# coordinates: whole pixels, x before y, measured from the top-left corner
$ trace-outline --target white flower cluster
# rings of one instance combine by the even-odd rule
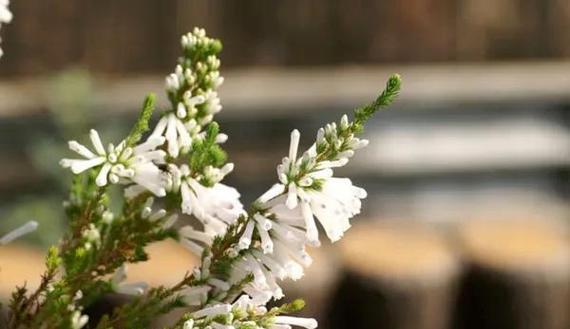
[[[84,159],[64,159],[59,163],[77,174],[89,169],[98,169],[98,174],[95,181],[98,186],[106,186],[108,183],[130,185],[125,191],[126,197],[131,198],[145,191],[151,191],[155,196],[164,197],[167,193],[181,194],[181,212],[194,216],[204,224],[205,231],[210,234],[220,234],[243,213],[243,206],[239,200],[240,194],[234,189],[219,182],[233,170],[233,164],[229,163],[219,168],[207,165],[201,172],[192,172],[187,164],[178,164],[177,160],[192,150],[193,142],[204,139],[206,132],[202,130],[222,108],[216,90],[222,84],[223,80],[219,73],[220,61],[215,55],[209,55],[201,60],[193,60],[183,57],[173,73],[166,78],[166,92],[172,104],[172,109],[163,115],[146,141],[141,144],[130,147],[124,140],[117,147],[110,143],[106,150],[96,130],[91,130],[90,136],[94,151],[75,141],[69,141],[69,148],[80,155]],[[182,36],[182,45],[184,53],[200,54],[217,45],[216,41],[205,36],[204,29],[196,29],[192,33]],[[217,134],[215,143],[224,143],[227,139],[227,135]],[[202,180],[209,181],[212,185],[205,185]]]
[[[244,212],[243,206],[239,200],[240,194],[236,189],[220,183],[225,176],[233,170],[233,164],[229,163],[220,168],[206,167],[203,173],[192,173],[188,165],[184,164],[179,167],[172,164],[168,166],[168,174],[167,191],[180,193],[182,201],[181,206],[182,213],[193,215],[204,225],[206,233],[213,235],[222,234],[228,225],[234,223],[237,218]],[[201,178],[206,178],[215,184],[210,187],[205,186],[200,183]]]
[[[220,48],[219,41],[206,37],[204,29],[197,29],[183,36],[181,41],[184,54],[172,74],[166,76],[166,92],[172,106],[160,119],[147,140],[137,145],[128,145],[127,138],[116,146],[110,144],[105,148],[97,131],[90,130],[91,149],[75,141],[69,141],[69,148],[81,156],[81,159],[61,159],[60,164],[66,168],[70,168],[75,175],[90,169],[96,171],[95,183],[101,187],[111,184],[128,185],[125,191],[125,196],[131,199],[148,190],[159,198],[170,194],[180,196],[180,213],[194,216],[204,225],[204,231],[195,231],[188,225],[180,231],[181,242],[192,251],[200,255],[204,247],[210,243],[215,235],[221,234],[244,213],[243,206],[239,200],[240,195],[236,189],[221,183],[224,177],[233,170],[233,163],[227,163],[219,167],[209,165],[193,170],[186,161],[196,143],[203,142],[208,135],[204,128],[211,123],[215,114],[221,111],[222,107],[216,90],[224,82],[219,72],[220,60],[214,55]],[[140,216],[151,221],[162,220],[162,228],[169,228],[177,218],[171,216],[165,219],[166,211],[160,210],[151,215],[153,202],[147,200],[146,213]],[[87,247],[97,246],[96,227],[89,227],[83,232]],[[228,138],[226,134],[217,133],[214,140],[216,144],[224,143]],[[110,224],[113,220],[114,215],[108,211],[102,217],[105,223]],[[191,240],[198,238],[198,243]]]
[[[233,164],[215,160],[200,162],[199,152],[219,151],[219,143],[224,143],[228,136],[217,133],[217,125],[211,121],[221,107],[216,90],[224,80],[219,74],[220,60],[213,55],[220,46],[215,40],[206,37],[204,30],[198,29],[182,37],[182,46],[185,56],[180,59],[175,71],[166,78],[166,91],[172,106],[161,118],[147,140],[133,147],[124,141],[115,146],[111,144],[105,149],[97,132],[92,130],[90,136],[94,151],[74,141],[69,142],[69,148],[79,154],[84,159],[63,159],[60,164],[77,174],[89,169],[97,169],[96,184],[103,187],[109,183],[129,185],[125,190],[126,198],[131,198],[147,190],[159,197],[173,195],[181,203],[178,212],[196,217],[204,229],[197,229],[188,224],[178,230],[179,240],[186,248],[203,257],[201,267],[194,270],[192,278],[200,280],[200,285],[188,287],[180,294],[187,304],[201,306],[222,301],[236,293],[236,286],[245,294],[233,304],[219,304],[196,311],[183,328],[202,328],[227,329],[234,328],[233,320],[220,323],[211,320],[218,315],[248,312],[264,314],[268,311],[262,306],[270,300],[284,297],[278,280],[301,278],[312,260],[306,249],[307,245],[320,246],[318,223],[332,242],[339,240],[350,227],[350,219],[361,211],[361,199],[366,198],[366,191],[353,185],[350,179],[334,177],[333,168],[345,166],[356,150],[367,145],[368,141],[355,138],[352,124],[345,115],[338,125],[332,123],[318,131],[315,143],[299,157],[298,153],[300,134],[297,130],[292,131],[289,153],[277,168],[278,183],[257,199],[250,214],[245,212],[237,190],[220,182],[233,170]],[[229,278],[211,274],[211,266],[216,260],[209,252],[216,236],[224,235],[229,225],[235,224],[240,217],[242,221],[234,227],[239,232],[229,248],[222,254],[232,260]],[[161,227],[169,228],[177,218],[164,210],[152,211],[152,198],[148,198],[140,217],[153,222],[160,220]],[[286,329],[292,326],[316,328],[316,321],[276,315],[268,329]],[[126,271],[122,267],[110,281],[116,291],[139,294],[145,290],[142,285],[127,285],[123,283]],[[97,228],[88,226],[83,234],[88,244],[97,246],[100,238]],[[113,214],[107,211],[102,214],[103,223],[113,223]],[[216,157],[215,153],[204,153],[205,158]],[[253,281],[246,281],[252,275]]]
[[[82,314],[83,308],[82,306],[75,306],[75,304],[69,304],[68,309],[71,313],[70,323],[72,329],[80,329],[87,325],[89,318],[86,314]],[[83,292],[79,289],[73,297],[73,301],[78,301],[83,298]]]
[[[0,27],[1,29],[2,24],[6,24],[11,22],[13,16],[11,12],[8,7],[9,5],[9,0],[0,0]],[[2,49],[0,47],[0,57],[2,57],[3,53]],[[0,41],[1,43],[1,39],[0,37]]]
[[[116,148],[113,144],[109,144],[106,150],[96,130],[92,129],[90,132],[90,138],[95,152],[76,141],[71,141],[68,143],[71,150],[81,155],[85,159],[62,159],[59,164],[65,168],[70,168],[74,174],[78,174],[92,168],[100,168],[95,182],[99,186],[105,186],[110,182],[114,184],[130,184],[134,183],[143,187],[158,196],[165,196],[166,192],[164,186],[164,178],[160,170],[157,165],[164,163],[166,154],[165,152],[157,148],[163,144],[165,140],[162,136],[152,136],[145,142],[134,147],[127,146],[125,141],[122,141]]]
[[[301,157],[297,157],[300,135],[297,130],[292,131],[289,154],[277,168],[279,183],[274,185],[256,201],[255,210],[243,226],[239,240],[226,254],[232,258],[239,256],[232,264],[231,275],[227,282],[209,277],[209,264],[211,260],[209,256],[204,258],[201,270],[196,270],[196,277],[207,281],[208,285],[192,288],[184,293],[188,302],[192,305],[199,305],[205,303],[210,295],[219,300],[225,298],[229,289],[240,284],[248,275],[253,274],[253,281],[243,287],[243,292],[250,296],[255,304],[265,304],[271,299],[281,299],[284,295],[277,281],[287,279],[297,280],[303,276],[305,268],[311,265],[312,259],[306,250],[306,245],[319,246],[320,242],[317,226],[318,221],[331,241],[336,242],[350,226],[350,219],[361,211],[361,199],[366,198],[366,191],[353,185],[349,178],[333,177],[333,168],[344,166],[354,154],[354,151],[367,145],[369,141],[356,138],[350,131],[347,116],[342,117],[339,128],[333,123],[318,131],[316,142]],[[186,246],[198,254],[202,254],[204,245],[210,245],[213,239],[211,235],[199,232],[190,227],[185,227],[180,232]],[[240,254],[241,250],[248,251]]]
[[[185,153],[189,152],[193,139],[203,137],[200,133],[202,128],[212,121],[214,115],[222,109],[216,89],[221,86],[224,80],[219,74],[220,61],[216,56],[210,55],[203,61],[183,63],[176,66],[175,71],[166,77],[165,87],[174,109],[160,119],[152,135],[157,136],[165,136],[168,144],[168,153],[173,157],[177,158],[180,152]],[[185,52],[195,53],[213,46],[216,41],[207,37],[203,29],[196,28],[193,32],[183,36],[181,40],[182,47]],[[219,142],[224,142],[227,136],[221,134]]]
[[[350,179],[333,177],[333,168],[345,165],[356,149],[366,146],[367,141],[357,139],[352,135],[342,138],[342,131],[337,131],[336,125],[330,124],[324,129],[319,130],[316,143],[305,152],[301,158],[297,157],[300,134],[297,130],[292,131],[289,154],[277,168],[280,183],[275,185],[257,200],[259,211],[255,213],[247,224],[238,243],[238,249],[246,249],[251,247],[254,230],[260,238],[252,252],[240,259],[233,267],[230,282],[234,284],[241,281],[248,273],[253,273],[255,279],[243,289],[256,301],[265,302],[272,298],[278,299],[284,296],[276,281],[288,278],[296,280],[303,276],[304,268],[311,265],[312,259],[306,251],[306,244],[316,246],[320,244],[316,218],[332,242],[337,241],[350,226],[349,220],[361,211],[361,199],[366,198],[366,191],[353,185]],[[320,159],[317,149],[332,152],[326,160]],[[347,129],[347,120],[346,116],[340,121],[344,131]]]
[[[251,328],[262,329],[290,329],[294,326],[309,329],[313,329],[317,327],[317,320],[310,318],[306,318],[287,316],[275,316],[267,315],[268,311],[266,307],[256,302],[246,295],[242,295],[232,304],[218,304],[201,309],[191,314],[191,318],[184,323],[183,329],[202,329],[206,328],[219,329]],[[262,319],[257,321],[253,319]]]

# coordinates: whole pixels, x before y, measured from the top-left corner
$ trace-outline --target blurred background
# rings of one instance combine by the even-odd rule
[[[307,147],[317,128],[375,97],[390,73],[399,72],[404,80],[402,96],[390,110],[378,114],[365,134],[372,142],[343,173],[370,192],[362,213],[344,241],[313,251],[315,263],[302,281],[286,284],[288,298],[305,297],[308,304],[305,314],[318,317],[322,328],[553,328],[570,329],[570,30],[570,3],[566,0],[352,0],[310,1],[103,0],[95,1],[12,1],[13,22],[1,28],[4,56],[0,62],[0,234],[28,220],[40,221],[39,231],[0,250],[0,299],[7,299],[15,284],[37,284],[45,248],[61,236],[66,223],[61,208],[70,176],[58,167],[58,160],[66,154],[65,140],[84,136],[90,127],[98,128],[107,139],[119,140],[128,130],[147,92],[155,92],[166,106],[162,88],[165,75],[172,71],[179,52],[179,36],[195,26],[205,27],[210,35],[223,39],[222,72],[226,79],[221,94],[224,110],[217,118],[230,140],[225,144],[236,169],[226,181],[241,190],[244,203],[250,202],[276,180],[274,167],[287,151],[289,131],[299,127]],[[145,280],[153,284],[172,284],[197,260],[170,242],[152,246],[150,264],[131,266],[132,281]]]

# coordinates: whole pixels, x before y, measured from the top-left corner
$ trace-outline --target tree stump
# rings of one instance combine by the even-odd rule
[[[461,281],[461,292],[459,296],[454,328],[461,329],[482,328],[495,329],[570,329],[570,295],[569,291],[570,275],[570,245],[565,227],[537,221],[511,221],[478,221],[466,224],[460,230],[460,240],[464,248],[468,267]]]
[[[438,329],[447,327],[450,317],[450,311],[454,298],[454,286],[459,267],[456,259],[447,244],[436,234],[428,229],[413,225],[364,224],[351,230],[339,247],[344,265],[344,276],[337,290],[330,310],[326,327],[336,329],[344,328],[421,329]]]

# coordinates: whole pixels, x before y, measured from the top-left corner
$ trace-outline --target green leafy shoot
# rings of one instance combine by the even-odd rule
[[[137,120],[137,121],[126,139],[126,143],[128,147],[135,145],[141,138],[143,134],[149,130],[149,126],[148,124],[152,116],[154,110],[155,104],[155,95],[151,93],[144,100],[142,109]]]
[[[372,102],[364,106],[359,108],[354,111],[354,117],[353,128],[354,132],[361,132],[363,129],[363,125],[379,110],[391,104],[396,98],[399,94],[401,87],[402,82],[401,78],[399,74],[394,74],[389,77],[385,88],[379,96]]]

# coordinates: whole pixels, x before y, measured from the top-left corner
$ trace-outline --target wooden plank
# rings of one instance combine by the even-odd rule
[[[354,66],[302,69],[254,68],[239,70],[231,70],[225,73],[226,81],[221,91],[224,106],[232,111],[222,112],[225,118],[248,116],[303,116],[311,109],[335,106],[350,109],[371,99],[382,89],[389,73],[400,72],[404,80],[403,92],[396,107],[412,110],[453,104],[503,102],[570,102],[570,61],[553,62],[518,62],[498,64],[417,65],[413,66]],[[103,117],[115,113],[129,112],[138,109],[146,92],[155,92],[160,96],[161,106],[165,106],[165,100],[162,95],[164,76],[101,77],[95,78],[94,103]],[[17,116],[33,114],[45,108],[48,79],[17,79],[0,81],[0,116]]]

